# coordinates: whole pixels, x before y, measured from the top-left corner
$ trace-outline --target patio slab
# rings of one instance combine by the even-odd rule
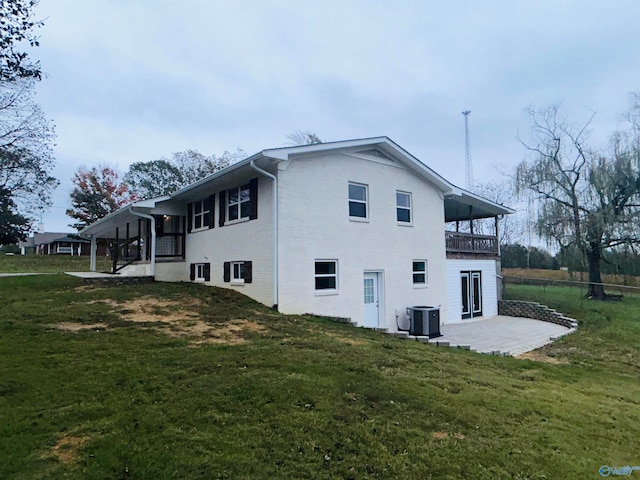
[[[499,316],[478,320],[466,320],[459,323],[441,325],[441,337],[429,339],[428,343],[467,349],[481,353],[497,355],[516,356],[534,350],[552,342],[561,336],[571,333],[576,330],[552,323],[528,318]],[[411,337],[419,340],[426,337]]]

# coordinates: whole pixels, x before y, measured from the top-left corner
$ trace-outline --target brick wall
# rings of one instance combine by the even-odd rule
[[[539,303],[535,302],[508,300],[500,300],[498,303],[498,311],[499,315],[518,317],[530,318],[557,324],[562,325],[568,328],[578,328],[578,323],[575,319],[568,317],[557,311]]]

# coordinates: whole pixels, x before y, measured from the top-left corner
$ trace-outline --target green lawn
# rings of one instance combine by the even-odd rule
[[[58,275],[0,278],[0,479],[96,479],[253,478],[526,479],[600,478],[599,466],[640,465],[640,299],[599,304],[583,301],[573,290],[513,286],[508,289],[511,298],[540,299],[581,321],[581,329],[543,351],[561,364],[487,356],[395,339],[311,316],[282,316],[233,292],[199,285],[160,283],[102,288],[86,288],[76,279]]]
[[[90,271],[90,258],[86,256],[52,255],[10,255],[0,254],[0,273],[58,273],[68,271]],[[97,257],[97,270],[102,271],[109,270],[111,266],[110,258],[106,257]]]

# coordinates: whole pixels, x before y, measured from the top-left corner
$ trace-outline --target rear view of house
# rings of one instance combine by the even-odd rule
[[[265,150],[165,197],[136,202],[85,228],[80,234],[92,241],[93,251],[98,239],[106,239],[117,246],[114,270],[142,272],[160,281],[191,281],[235,289],[284,313],[308,313],[347,318],[361,326],[385,328],[391,331],[408,327],[407,307],[419,305],[438,306],[442,321],[453,322],[475,317],[496,315],[499,287],[499,253],[497,237],[497,218],[512,211],[454,186],[388,138],[376,138]],[[495,218],[496,231],[490,237],[460,232],[457,225],[481,218]]]

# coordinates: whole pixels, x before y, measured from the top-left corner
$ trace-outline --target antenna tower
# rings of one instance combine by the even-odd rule
[[[470,148],[470,142],[469,131],[468,118],[471,112],[470,110],[466,110],[461,113],[464,115],[465,127],[465,189],[470,190],[473,186],[474,182],[473,175],[473,171]]]

